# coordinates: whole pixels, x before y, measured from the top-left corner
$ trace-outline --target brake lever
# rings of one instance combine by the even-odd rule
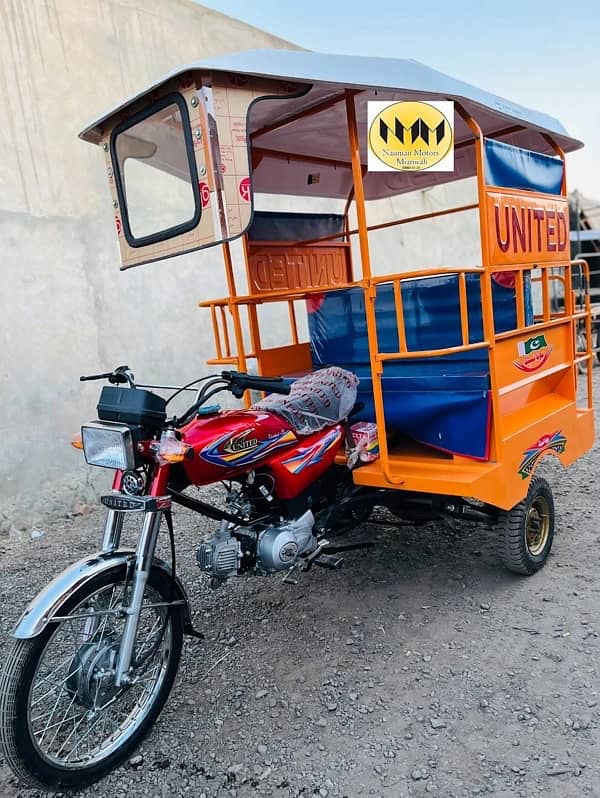
[[[245,392],[245,388],[234,382],[230,382],[228,388],[235,398],[239,399],[243,398],[244,392]]]
[[[95,375],[80,376],[80,381],[89,381],[109,378],[113,372],[104,373]]]
[[[130,369],[128,365],[123,365],[116,368],[108,378],[111,384],[119,384],[128,383],[131,388],[135,388],[135,378],[133,373]]]
[[[135,388],[134,375],[127,365],[117,367],[114,371],[94,375],[80,376],[80,381],[90,381],[103,379],[107,379],[112,384],[119,384],[128,383],[130,387]]]

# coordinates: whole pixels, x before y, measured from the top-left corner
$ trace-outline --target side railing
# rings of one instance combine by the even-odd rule
[[[485,349],[489,351],[490,388],[492,411],[492,457],[501,458],[505,431],[502,420],[508,404],[506,397],[524,385],[547,377],[551,370],[569,372],[573,395],[566,397],[575,401],[577,384],[576,369],[579,364],[587,365],[587,408],[592,407],[592,325],[589,292],[589,270],[586,261],[577,260],[561,264],[523,264],[497,268],[494,272],[478,267],[451,267],[426,269],[372,277],[367,280],[337,285],[326,290],[359,287],[363,289],[366,303],[371,303],[375,309],[379,286],[392,285],[399,347],[394,351],[381,351],[377,334],[376,313],[366,313],[367,323],[374,318],[375,329],[371,331],[369,349],[376,419],[380,432],[380,467],[389,484],[401,485],[402,477],[393,472],[387,442],[382,377],[385,363],[420,358],[434,358]],[[259,373],[268,376],[280,373],[291,373],[311,369],[310,344],[299,339],[295,300],[309,299],[323,293],[323,288],[270,291],[258,295],[224,298],[202,302],[200,306],[210,310],[217,355],[206,362],[211,365],[240,365],[250,359],[256,360]],[[425,280],[443,276],[456,276],[460,319],[460,344],[424,349],[411,348],[408,341],[402,285],[408,281]],[[556,363],[549,368],[524,376],[506,366],[525,335],[550,335],[555,329],[562,340],[555,356]],[[292,344],[270,349],[262,349],[257,306],[274,302],[287,304],[288,337]],[[500,275],[509,275],[514,282],[516,327],[505,332],[495,333],[492,287],[493,274],[501,281]],[[471,341],[473,336],[469,318],[468,275],[478,276],[481,305],[481,340]],[[233,306],[247,312],[243,324],[251,344],[249,351],[236,351],[231,325]],[[578,351],[576,345],[578,328],[586,332],[586,349]],[[559,286],[563,297],[562,308],[554,300],[557,292],[550,289],[554,285]],[[583,289],[572,286],[576,274]],[[526,281],[530,281],[532,297],[527,297]],[[531,299],[534,309],[533,315],[526,310]]]

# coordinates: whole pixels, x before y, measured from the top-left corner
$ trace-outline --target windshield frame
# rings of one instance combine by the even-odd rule
[[[177,92],[170,92],[139,112],[125,119],[115,126],[110,135],[110,153],[125,239],[130,247],[138,248],[162,242],[192,230],[200,223],[202,211],[199,182],[189,114],[184,97]],[[124,189],[124,183],[116,148],[117,136],[170,105],[177,105],[181,115],[184,139],[189,168],[194,205],[194,215],[188,220],[145,236],[135,237],[132,232],[129,217],[129,210]]]

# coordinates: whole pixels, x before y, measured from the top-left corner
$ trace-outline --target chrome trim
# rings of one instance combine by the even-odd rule
[[[101,544],[101,549],[104,554],[112,552],[119,547],[124,517],[123,513],[115,510],[108,510],[106,518],[105,527]]]
[[[151,568],[163,514],[159,512],[147,512],[144,517],[143,525],[136,550],[135,567],[132,579],[133,587],[125,626],[119,647],[116,669],[115,686],[120,687],[127,680],[131,665],[141,609],[144,595]]]
[[[65,603],[82,587],[97,575],[117,565],[133,564],[135,560],[135,552],[130,549],[121,549],[111,552],[100,552],[82,559],[65,570],[52,580],[27,607],[13,630],[13,637],[20,639],[31,639],[40,634],[50,622],[61,615],[61,610]],[[191,624],[191,617],[189,603],[185,590],[179,579],[175,579],[175,599],[184,601],[185,624]],[[152,563],[171,577],[171,568],[163,561],[155,558]]]
[[[110,494],[101,496],[100,499],[101,503],[109,509],[124,513],[127,512],[141,512],[148,513],[166,510],[170,508],[172,501],[170,496],[135,496],[116,491]]]

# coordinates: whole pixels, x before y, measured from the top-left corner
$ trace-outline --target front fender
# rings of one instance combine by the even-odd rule
[[[52,580],[27,607],[18,622],[13,632],[13,636],[18,639],[30,639],[39,635],[60,611],[61,607],[81,588],[98,574],[120,565],[126,565],[134,560],[136,551],[128,549],[120,549],[107,553],[100,552],[84,558],[66,569]],[[184,601],[184,628],[191,628],[191,617],[188,599],[184,588],[180,581],[175,579],[176,599]],[[158,567],[171,577],[171,569],[164,561],[154,558],[153,567]]]

